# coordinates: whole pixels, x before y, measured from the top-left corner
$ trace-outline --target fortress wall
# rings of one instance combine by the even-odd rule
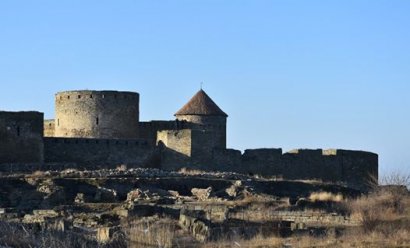
[[[241,151],[232,149],[215,149],[213,152],[213,162],[211,165],[213,170],[220,171],[237,171],[240,169],[242,156]]]
[[[198,129],[198,125],[184,121],[175,120],[165,121],[159,121],[155,120],[157,121],[141,122],[139,124],[139,138],[144,139],[148,141],[153,145],[155,145],[157,141],[157,134],[159,131],[170,130],[193,129]]]
[[[291,179],[323,179],[324,176],[326,176],[326,171],[327,171],[321,149],[314,150],[304,149],[298,150],[293,150],[287,153],[283,154],[282,158],[283,170],[283,177]]]
[[[192,124],[191,128],[201,130],[211,131],[214,135],[210,138],[215,141],[215,148],[222,149],[226,149],[226,141],[227,137],[226,132],[227,118],[223,116],[211,116],[189,115],[178,115],[177,117],[178,121],[191,123]]]
[[[192,134],[192,130],[188,129],[184,129],[180,130],[169,130],[159,131],[157,134],[157,143],[161,151],[161,168],[165,170],[177,170],[191,165],[191,157],[192,151],[191,146]]]
[[[192,132],[192,142],[191,146],[192,148],[192,152],[191,156],[193,165],[196,169],[207,170],[213,170],[216,166],[213,160],[213,153],[215,149],[218,149],[219,141],[215,139],[216,134],[215,131],[209,130],[205,130],[193,129]]]
[[[23,163],[43,163],[43,113],[37,112],[10,112],[0,111],[0,164]]]
[[[167,170],[174,169],[178,169],[189,166],[195,169],[210,170],[217,169],[215,159],[224,163],[234,160],[240,161],[236,155],[232,158],[227,155],[234,155],[234,153],[224,152],[221,151],[226,149],[215,149],[221,152],[214,153],[216,140],[214,139],[215,133],[211,131],[195,129],[183,129],[181,130],[169,130],[159,131],[157,134],[158,143],[160,147],[162,147],[163,152],[162,161],[162,168]]]
[[[182,130],[169,130],[159,131],[157,134],[157,142],[160,146],[162,144],[165,146],[169,149],[173,150],[178,153],[180,153],[186,156],[191,157],[192,153],[191,144],[192,146],[192,130],[188,129],[184,129]]]
[[[265,176],[277,176],[289,179],[313,180],[315,179],[327,182],[341,182],[358,189],[367,190],[370,182],[375,178],[377,183],[378,173],[378,155],[370,152],[339,150],[311,150],[307,149],[293,150],[287,153],[282,154],[281,149],[257,149],[253,150],[246,150],[242,157],[242,164],[237,168],[236,172],[251,174],[257,174]]]
[[[323,162],[321,173],[319,173],[321,179],[324,181],[339,182],[344,180],[342,176],[342,165],[343,161],[341,156],[338,156],[338,150],[332,149],[330,150],[323,150],[322,156]]]
[[[266,176],[279,175],[283,174],[282,157],[282,149],[249,149],[244,152],[241,159],[242,164],[239,168],[238,172],[249,174],[268,175]]]
[[[151,121],[147,122],[140,122],[139,125],[139,138],[147,140],[151,145],[155,145],[157,141],[157,133],[158,131],[169,130],[176,130],[177,126],[175,121]]]
[[[378,181],[378,155],[374,153],[361,151],[336,150],[338,154],[342,159],[342,174],[341,179],[349,185],[359,187],[365,186],[366,187]]]
[[[45,162],[48,163],[75,163],[76,165],[85,167],[92,166],[114,166],[122,164],[125,164],[133,166],[143,166],[153,153],[154,149],[147,141],[138,139],[128,139],[124,140],[108,139],[95,139],[73,138],[44,138]]]
[[[55,123],[55,137],[61,137],[94,138],[120,138],[129,139],[138,138],[139,108],[139,94],[132,92],[104,91],[70,91],[57,93],[55,97],[55,106],[56,110]]]
[[[51,120],[44,120],[44,137],[54,137],[55,129],[55,123],[54,119],[49,119]]]

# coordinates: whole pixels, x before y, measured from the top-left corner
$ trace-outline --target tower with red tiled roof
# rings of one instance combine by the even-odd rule
[[[178,121],[182,121],[187,122],[193,124],[193,129],[197,129],[205,131],[211,133],[214,140],[214,148],[219,148],[226,149],[226,127],[227,119],[228,115],[211,99],[205,91],[201,89],[190,99],[188,103],[183,106],[175,115]]]

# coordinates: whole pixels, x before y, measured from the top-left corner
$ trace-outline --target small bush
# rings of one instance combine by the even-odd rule
[[[355,200],[350,201],[348,204],[352,217],[358,219],[361,223],[363,228],[366,233],[377,231],[385,233],[392,233],[400,229],[402,227],[394,224],[400,219],[406,217],[404,213],[410,209],[409,196],[399,190],[381,189]],[[392,225],[386,225],[386,223],[390,223]],[[384,229],[388,228],[388,230]]]

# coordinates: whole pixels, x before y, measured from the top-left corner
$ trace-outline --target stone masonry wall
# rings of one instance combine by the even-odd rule
[[[341,150],[311,150],[305,149],[295,150],[282,154],[280,149],[257,149],[255,150],[246,150],[242,157],[242,162],[239,171],[245,173],[257,174],[267,176],[276,176],[288,179],[295,179],[310,180],[315,179],[330,182],[342,182],[352,187],[360,189],[367,189],[372,183],[377,182],[378,174],[378,155],[370,152]]]
[[[54,137],[55,131],[55,123],[54,119],[49,119],[51,120],[44,120],[44,137]]]
[[[66,92],[61,92],[56,94],[55,105],[56,116],[55,117],[55,137],[61,137],[94,138],[116,138],[129,139],[138,138],[139,108],[139,94],[132,92],[104,91],[70,91]]]
[[[192,129],[212,132],[213,136],[209,137],[214,141],[214,148],[222,149],[226,149],[226,141],[227,137],[226,132],[227,118],[223,116],[211,116],[189,115],[177,115],[177,121],[185,122],[193,124]]]
[[[111,167],[123,164],[134,166],[139,166],[144,167],[146,162],[150,159],[154,152],[154,148],[144,140],[134,139],[121,140],[111,139],[92,139],[70,138],[44,138],[45,162],[48,163],[73,163],[80,167],[84,167],[86,168],[92,166]]]
[[[378,179],[378,155],[373,153],[360,151],[334,150],[320,150],[322,149],[310,150],[306,149],[294,150],[283,154],[281,149],[260,149],[246,150],[243,155],[238,150],[226,149],[209,149],[212,145],[207,137],[212,133],[192,131],[191,136],[187,135],[185,143],[178,141],[179,136],[174,136],[173,145],[166,147],[166,153],[163,153],[162,168],[166,170],[173,170],[186,167],[208,171],[230,171],[239,173],[281,178],[295,180],[320,180],[326,182],[334,182],[343,183],[350,187],[362,190],[366,190]],[[185,144],[183,147],[191,147],[191,154],[185,153],[186,159],[182,160],[177,155],[181,155],[181,150],[175,151],[174,148],[182,149],[178,144]],[[191,144],[187,141],[190,137],[194,138]]]
[[[43,114],[39,112],[8,112],[0,111],[0,164],[37,163],[43,163],[43,158]]]
[[[144,122],[140,122],[139,125],[139,138],[147,140],[150,144],[155,145],[156,145],[157,141],[157,133],[161,131],[169,130],[173,130],[192,129],[198,129],[199,126],[196,124],[184,121],[175,120],[165,121],[160,121],[156,120],[154,121]]]
[[[175,170],[179,169],[183,167],[187,167],[191,166],[191,162],[192,148],[191,144],[192,138],[192,130],[188,129],[184,129],[180,130],[171,130],[159,131],[157,134],[157,142],[158,146],[161,151],[161,167],[167,170]]]

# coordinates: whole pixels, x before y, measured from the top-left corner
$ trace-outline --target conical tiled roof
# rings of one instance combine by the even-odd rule
[[[227,117],[228,115],[220,109],[214,101],[201,89],[201,90],[194,95],[187,104],[184,105],[175,115],[175,116],[182,115],[199,115],[218,116],[222,116]]]

